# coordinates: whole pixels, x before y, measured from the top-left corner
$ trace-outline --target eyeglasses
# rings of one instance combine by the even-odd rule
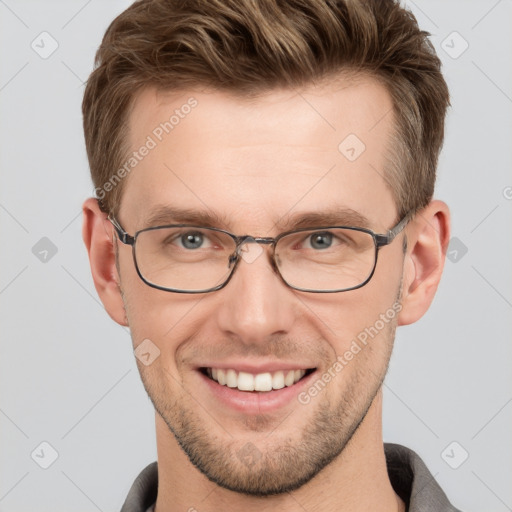
[[[273,248],[270,257],[272,267],[286,285],[295,290],[314,293],[329,293],[349,291],[362,287],[369,282],[375,271],[379,249],[391,243],[413,217],[410,212],[385,234],[377,234],[366,228],[343,226],[308,228],[285,232],[274,238],[266,237],[237,236],[222,229],[184,224],[151,227],[138,231],[132,236],[126,232],[115,218],[109,216],[121,243],[132,246],[133,259],[138,274],[144,283],[156,289],[179,293],[205,293],[218,290],[226,286],[242,259],[251,262],[246,256],[250,253],[242,248],[252,243],[269,245]]]

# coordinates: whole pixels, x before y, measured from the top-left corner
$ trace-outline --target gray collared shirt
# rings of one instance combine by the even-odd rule
[[[460,512],[460,510],[451,505],[446,496],[422,460],[413,450],[397,444],[384,443],[385,452],[388,472],[391,483],[395,491],[401,498],[407,506],[407,512]],[[135,480],[120,512],[153,512],[157,496],[158,478],[157,462],[153,462],[144,469]]]

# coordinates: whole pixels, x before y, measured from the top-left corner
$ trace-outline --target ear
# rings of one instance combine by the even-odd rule
[[[83,221],[82,236],[88,252],[93,280],[98,294],[107,312],[113,320],[124,326],[128,326],[124,305],[119,286],[119,277],[116,267],[114,247],[114,234],[113,227],[106,214],[99,209],[98,201],[94,198],[88,198],[83,205]]]
[[[408,248],[405,256],[402,295],[402,309],[398,317],[398,325],[407,325],[415,322],[421,318],[429,308],[437,289],[441,277],[450,236],[450,216],[448,207],[443,201],[433,200],[425,208],[418,212],[408,227],[407,234]]]

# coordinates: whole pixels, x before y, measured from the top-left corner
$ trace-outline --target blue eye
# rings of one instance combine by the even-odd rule
[[[180,237],[181,244],[187,249],[196,249],[201,247],[203,243],[204,239],[203,234],[196,232],[188,232]]]
[[[311,235],[310,238],[310,244],[312,248],[317,249],[325,249],[331,247],[333,241],[333,237],[332,233],[324,232],[319,232]]]

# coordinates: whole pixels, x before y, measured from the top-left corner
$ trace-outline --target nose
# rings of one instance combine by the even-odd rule
[[[269,246],[256,243],[247,243],[242,246],[240,253],[241,257],[237,267],[231,279],[223,289],[217,292],[219,296],[219,307],[217,311],[217,321],[220,329],[226,336],[234,336],[243,343],[250,344],[266,343],[272,337],[278,335],[288,335],[295,320],[296,302],[293,291],[285,285],[273,267],[269,255],[271,250]]]

